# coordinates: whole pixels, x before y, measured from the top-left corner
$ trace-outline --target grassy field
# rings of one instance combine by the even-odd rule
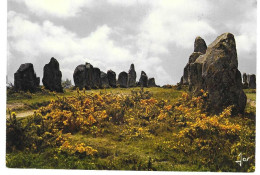
[[[248,102],[245,115],[230,116],[230,108],[225,109],[221,115],[207,115],[203,110],[205,92],[201,97],[192,97],[183,90],[156,88],[147,88],[143,90],[139,88],[123,89],[118,88],[86,91],[68,90],[61,94],[57,94],[45,91],[34,94],[26,93],[7,94],[7,104],[16,112],[7,117],[7,145],[6,166],[12,168],[41,168],[84,169],[133,170],[176,171],[254,171],[255,129],[255,106]],[[240,152],[247,156],[251,156],[250,161],[245,163],[242,167],[235,163]],[[38,109],[31,117],[15,118],[19,112]],[[255,90],[245,90],[249,100],[255,102]]]

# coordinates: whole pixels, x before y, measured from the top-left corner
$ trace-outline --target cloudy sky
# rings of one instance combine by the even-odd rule
[[[233,33],[236,39],[239,65],[239,71],[250,73],[256,73],[256,0],[132,0],[18,0],[8,0],[8,57],[7,66],[8,81],[13,83],[13,75],[22,63],[33,63],[37,75],[42,79],[43,71],[43,66],[49,62],[51,57],[55,57],[59,61],[63,79],[68,78],[73,80],[73,73],[76,66],[88,62],[105,72],[110,69],[114,70],[118,75],[122,70],[128,72],[131,63],[135,64],[138,80],[142,69],[150,77],[155,77],[156,83],[161,85],[166,84],[176,84],[180,79],[183,73],[183,69],[187,62],[190,55],[193,51],[194,39],[198,36],[204,38],[208,46],[218,36],[225,32]]]

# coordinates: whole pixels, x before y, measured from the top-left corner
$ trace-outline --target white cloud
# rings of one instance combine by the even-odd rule
[[[247,13],[246,12],[245,18],[246,20],[241,22],[238,26],[239,28],[239,33],[236,37],[237,49],[239,57],[240,55],[245,57],[245,59],[256,59],[255,57],[245,56],[250,54],[248,53],[256,52],[256,42],[257,32],[256,34],[257,24],[256,20],[257,15],[256,8],[251,10]]]
[[[36,23],[32,22],[26,17],[14,12],[8,12],[8,32],[9,52],[17,52],[29,62],[35,62],[45,56],[52,56],[59,58],[60,62],[65,64],[61,66],[65,69],[70,67],[73,72],[77,64],[82,64],[86,61],[88,61],[95,66],[100,66],[104,68],[112,67],[116,64],[119,64],[123,62],[129,62],[134,58],[128,50],[121,46],[117,46],[111,38],[110,40],[111,28],[106,25],[100,26],[86,37],[80,38],[74,33],[61,26],[57,26],[48,20],[41,23]],[[12,66],[20,67],[15,64],[23,64],[19,61],[11,58]],[[67,76],[71,77],[73,74]],[[50,58],[45,58],[44,60]]]
[[[62,17],[62,18],[66,17],[70,17],[75,16],[80,12],[81,12],[81,8],[85,6],[91,6],[93,1],[94,0],[12,0],[18,2],[23,3],[27,6],[29,10],[38,15],[46,15],[46,14],[58,17]]]
[[[130,63],[134,62],[138,76],[143,69],[148,75],[148,77],[155,77],[157,82],[161,84],[173,84],[180,80],[184,65],[188,62],[188,58],[192,51],[195,37],[200,36],[206,40],[209,45],[216,37],[225,32],[230,32],[234,34],[236,39],[239,62],[242,62],[243,71],[248,71],[254,63],[256,52],[256,7],[253,0],[244,1],[232,0],[228,1],[222,0],[217,1],[199,0],[129,0],[125,1],[121,0],[111,0],[97,1],[89,0],[85,1],[81,0],[75,1],[63,0],[65,1],[21,0],[12,0],[25,3],[29,10],[38,15],[47,15],[42,18],[35,17],[32,13],[26,12],[22,6],[21,11],[27,15],[18,14],[14,12],[8,12],[8,31],[9,57],[11,64],[21,64],[23,60],[14,57],[26,58],[29,61],[42,61],[42,66],[48,61],[42,58],[48,59],[53,56],[58,58],[62,69],[65,75],[71,78],[74,70],[77,65],[87,61],[100,68],[104,71],[108,69],[112,69],[118,73],[129,69]],[[89,16],[83,16],[80,12],[89,8]],[[141,11],[139,19],[131,13],[135,13]],[[80,25],[82,21],[89,22],[90,25]],[[67,17],[75,17],[75,21],[67,20]],[[50,18],[50,15],[63,18],[62,20],[55,18]],[[105,17],[106,20],[98,20],[108,13],[110,14]],[[39,21],[32,23],[31,18]],[[7,73],[13,75],[13,70]],[[250,62],[245,59],[252,58]],[[61,9],[55,8],[62,5]],[[122,9],[125,11],[122,16]],[[79,26],[69,26],[73,24]],[[132,20],[133,16],[136,21]],[[53,19],[53,23],[49,20]]]
[[[169,52],[168,44],[173,43],[184,48],[188,48],[192,47],[194,39],[198,35],[202,35],[202,36],[215,34],[217,32],[206,22],[208,21],[199,20],[199,16],[203,15],[206,11],[207,7],[207,1],[179,0],[174,1],[168,0],[162,0],[155,4],[153,8],[147,17],[143,21],[140,27],[140,32],[138,44],[143,48],[146,48],[148,52],[156,54],[164,54]]]
[[[155,0],[107,0],[107,2],[113,5],[127,6],[131,6],[143,4],[153,4],[157,1]]]

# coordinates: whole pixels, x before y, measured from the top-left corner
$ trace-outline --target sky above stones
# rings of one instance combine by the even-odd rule
[[[128,72],[131,63],[135,64],[138,81],[142,70],[146,72],[149,77],[154,77],[157,84],[161,85],[168,84],[175,84],[180,81],[184,67],[187,63],[190,55],[193,51],[194,39],[200,35],[208,45],[223,33],[228,32],[233,33],[236,39],[239,67],[240,72],[255,73],[256,69],[256,0],[159,0],[38,0],[8,0],[8,49],[7,74],[9,82],[13,82],[13,77],[20,64],[32,62],[37,75],[42,79],[44,65],[49,63],[51,57],[55,57],[59,61],[63,79],[69,78],[73,83],[73,72],[77,65],[88,62],[105,72],[110,69],[114,70],[118,74],[122,71]]]

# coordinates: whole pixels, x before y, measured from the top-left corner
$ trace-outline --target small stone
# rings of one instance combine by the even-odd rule
[[[155,84],[155,79],[153,78],[149,78],[148,81],[148,87],[157,87],[156,82]]]

